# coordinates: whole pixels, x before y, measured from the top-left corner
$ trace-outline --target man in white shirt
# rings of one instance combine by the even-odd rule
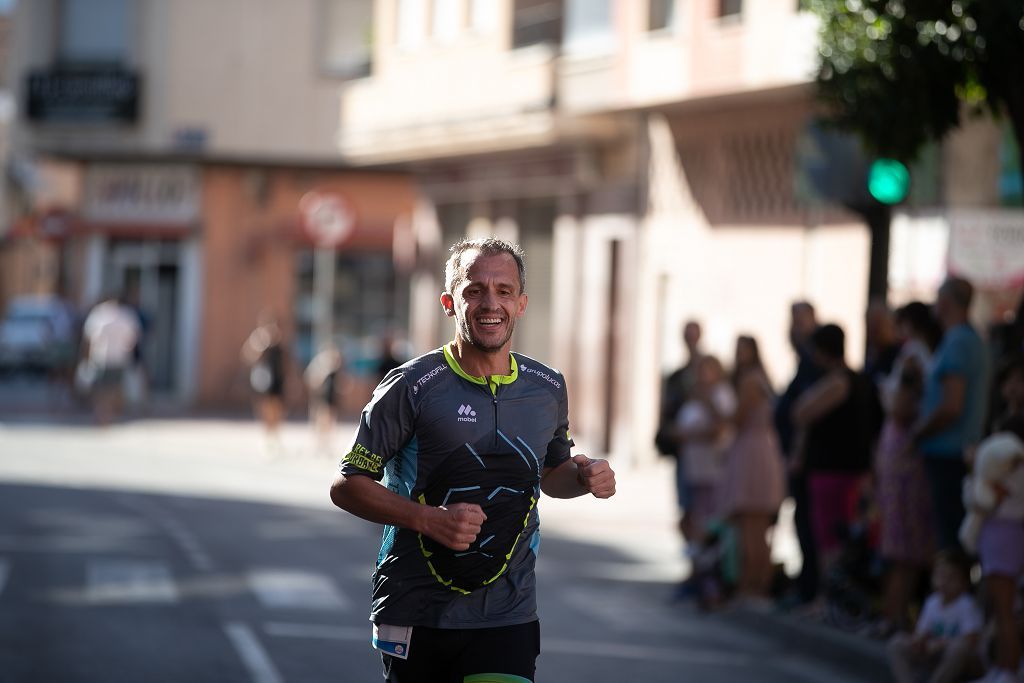
[[[94,376],[92,387],[93,407],[98,424],[108,424],[120,414],[123,403],[123,386],[125,372],[132,363],[134,349],[138,343],[141,331],[138,319],[133,311],[112,296],[107,298],[92,309],[84,322],[82,340],[83,345],[82,354]]]

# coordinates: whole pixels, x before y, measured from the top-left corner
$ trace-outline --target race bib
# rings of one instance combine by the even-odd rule
[[[372,644],[374,648],[382,652],[403,660],[408,659],[413,628],[409,626],[398,626],[373,624],[373,631]]]

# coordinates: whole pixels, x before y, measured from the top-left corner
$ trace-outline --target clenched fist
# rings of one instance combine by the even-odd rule
[[[467,550],[476,539],[481,530],[481,526],[487,518],[479,505],[467,503],[455,503],[446,507],[426,508],[429,512],[423,527],[423,533],[439,543],[453,550],[460,551]]]
[[[591,459],[583,454],[573,456],[572,461],[577,465],[577,482],[597,498],[609,498],[616,493],[615,474],[607,461],[602,459]]]

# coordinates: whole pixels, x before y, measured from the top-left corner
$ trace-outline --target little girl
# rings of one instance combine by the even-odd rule
[[[714,356],[703,356],[699,362],[693,397],[682,406],[676,418],[677,429],[683,438],[680,456],[685,471],[690,505],[684,516],[684,533],[689,544],[698,546],[705,537],[708,522],[718,513],[718,490],[723,474],[723,454],[730,438],[728,426],[736,407],[736,397],[726,377],[722,364]]]

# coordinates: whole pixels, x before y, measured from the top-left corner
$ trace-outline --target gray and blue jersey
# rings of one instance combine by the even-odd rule
[[[459,553],[409,529],[386,526],[373,580],[372,622],[380,624],[450,628],[496,627],[524,623],[537,619],[534,569],[539,533],[538,503],[542,471],[568,461],[572,444],[568,429],[568,404],[564,379],[560,373],[523,355],[511,353],[509,375],[474,377],[464,372],[446,346],[401,365],[386,376],[363,411],[354,442],[339,466],[343,476],[366,475],[382,481],[391,491],[422,504],[440,506],[460,502],[479,504],[488,518],[471,548]]]

